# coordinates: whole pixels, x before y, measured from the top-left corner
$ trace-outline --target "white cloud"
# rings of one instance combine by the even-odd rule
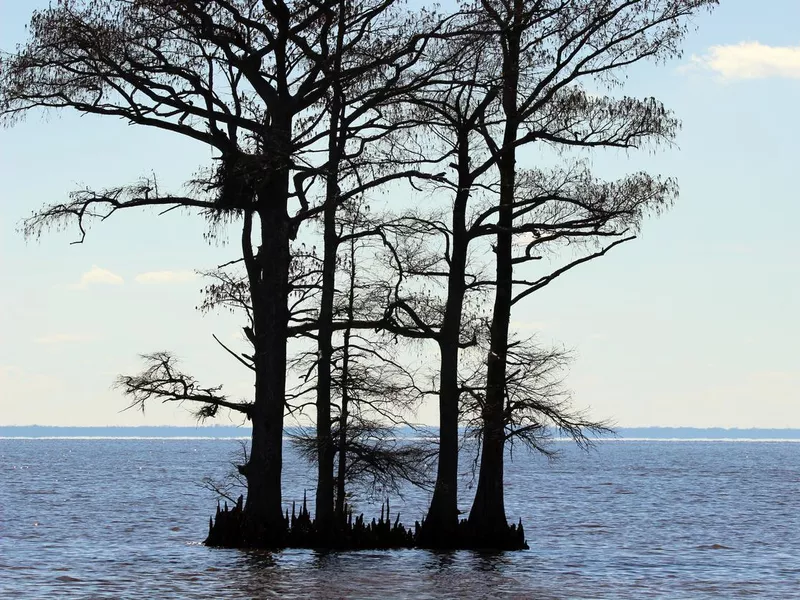
[[[124,283],[124,279],[120,276],[108,270],[101,268],[94,264],[90,270],[82,274],[80,280],[77,284],[73,284],[69,286],[72,289],[84,289],[91,285],[101,284],[110,285],[120,285]]]
[[[684,71],[699,69],[711,70],[725,80],[746,80],[774,78],[800,79],[800,46],[769,46],[753,41],[730,45],[719,45],[710,47],[707,54],[700,56],[692,55],[691,64],[683,67]]]
[[[135,277],[136,282],[142,284],[158,284],[181,283],[187,282],[196,279],[196,274],[191,271],[184,270],[182,271],[156,271],[141,273]]]
[[[38,344],[54,344],[91,341],[95,339],[93,336],[88,336],[80,334],[65,334],[54,334],[38,337],[34,339],[34,342]]]

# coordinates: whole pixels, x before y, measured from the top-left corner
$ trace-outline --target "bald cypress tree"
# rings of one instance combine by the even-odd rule
[[[82,242],[90,222],[133,207],[188,208],[215,222],[236,220],[240,225],[241,256],[252,306],[252,327],[246,330],[254,351],[255,396],[247,412],[253,428],[249,459],[240,469],[248,484],[242,545],[282,545],[285,526],[281,508],[282,439],[285,398],[291,259],[290,245],[301,225],[340,201],[336,198],[315,205],[310,185],[327,176],[330,190],[337,188],[336,161],[357,158],[359,147],[376,131],[382,134],[387,127],[379,100],[369,100],[369,90],[392,89],[413,63],[424,41],[408,30],[408,24],[421,25],[425,20],[400,18],[389,2],[304,1],[252,2],[245,0],[67,0],[33,14],[28,42],[3,60],[0,70],[0,114],[6,124],[42,108],[119,118],[136,125],[157,128],[201,142],[216,151],[218,164],[192,183],[195,194],[169,194],[153,179],[105,190],[78,190],[67,202],[47,206],[25,221],[24,232],[35,237],[49,227],[76,222]],[[328,138],[337,142],[337,97],[356,82],[361,86],[350,102],[359,106],[349,118],[348,138],[357,153],[320,162],[315,156]],[[323,461],[329,465],[326,401],[320,398]],[[333,510],[330,492],[318,506],[322,518]],[[374,177],[361,190],[382,183]],[[331,489],[332,481],[323,482],[321,493]],[[352,133],[357,123],[361,138]]]
[[[513,306],[569,271],[634,238],[645,217],[666,208],[677,194],[676,182],[646,173],[603,182],[582,162],[564,160],[557,170],[525,164],[526,147],[637,149],[673,141],[679,122],[658,100],[588,94],[585,82],[618,85],[628,65],[677,57],[689,17],[716,4],[716,0],[468,0],[448,15],[409,14],[394,0],[279,0],[64,0],[33,15],[28,42],[0,61],[0,118],[7,125],[38,109],[72,110],[158,129],[202,143],[215,153],[215,162],[190,184],[191,193],[172,195],[151,178],[113,188],[77,190],[67,201],[44,207],[24,222],[25,233],[36,237],[49,228],[76,223],[82,242],[90,223],[133,208],[186,209],[216,223],[236,223],[242,275],[216,289],[246,305],[249,323],[245,331],[253,353],[238,357],[254,372],[253,402],[235,402],[180,371],[169,353],[150,353],[144,373],[119,380],[139,405],[155,397],[197,403],[199,416],[210,417],[221,407],[243,413],[253,423],[252,444],[246,463],[239,467],[248,488],[240,529],[229,538],[237,545],[281,546],[287,532],[281,504],[282,434],[287,402],[287,339],[304,335],[314,340],[317,489],[315,508],[322,539],[330,534],[335,512],[335,455],[347,450],[346,410],[340,406],[338,440],[334,409],[338,333],[372,328],[395,336],[432,341],[438,351],[437,388],[423,391],[438,398],[440,417],[439,459],[433,497],[418,543],[427,546],[516,547],[519,541],[509,534],[503,495],[504,454],[508,440],[521,436],[534,448],[544,420],[571,433],[580,443],[597,424],[576,415],[565,403],[523,400],[547,370],[535,368],[537,352],[513,341],[510,319]],[[337,315],[337,273],[341,273],[340,245],[362,236],[382,240],[388,266],[380,316]],[[436,215],[424,205],[344,235],[340,227],[346,207],[402,179],[413,190],[430,184],[448,205]],[[468,420],[481,440],[480,473],[466,535],[458,520],[458,427]],[[317,223],[322,240],[309,280],[293,247],[300,230]],[[464,377],[462,360],[467,347],[484,351],[485,374]],[[546,253],[557,257],[567,244],[581,250],[534,277],[529,268]]]

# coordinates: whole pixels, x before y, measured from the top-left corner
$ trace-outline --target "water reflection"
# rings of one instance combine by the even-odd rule
[[[281,587],[281,569],[277,568],[278,561],[272,552],[258,550],[240,551],[233,550],[224,552],[238,555],[238,560],[231,560],[229,567],[217,575],[222,581],[223,586],[236,591],[245,596],[256,598],[278,597],[278,591]],[[220,558],[224,561],[229,557],[224,555]]]
[[[456,556],[456,551],[449,550],[427,551],[427,560],[424,560],[422,564],[423,568],[433,571],[443,572],[455,564]]]
[[[423,600],[460,597],[479,598],[509,598],[547,600],[562,600],[570,597],[564,594],[554,595],[547,582],[532,584],[535,579],[528,577],[522,579],[508,574],[519,571],[519,560],[508,554],[466,551],[434,551],[416,550],[337,552],[302,550],[288,550],[280,552],[243,552],[239,561],[224,575],[231,576],[229,591],[235,591],[234,595],[255,598],[373,598],[383,600],[389,598],[416,598]]]
[[[508,556],[507,552],[473,552],[468,553],[471,555],[472,561],[476,570],[484,572],[490,572],[501,571],[505,565],[510,565],[511,561]]]

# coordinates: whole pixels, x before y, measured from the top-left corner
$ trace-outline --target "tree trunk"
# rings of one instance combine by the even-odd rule
[[[504,467],[505,421],[504,417],[508,336],[513,288],[512,281],[513,274],[512,249],[513,204],[515,195],[516,155],[514,143],[518,132],[517,99],[519,71],[520,37],[519,22],[524,4],[522,0],[514,0],[514,13],[511,17],[511,25],[503,30],[503,92],[502,103],[505,116],[504,136],[498,163],[500,178],[500,192],[496,244],[496,285],[490,336],[490,348],[487,360],[487,383],[485,403],[483,410],[483,432],[479,478],[476,494],[469,518],[469,523],[474,544],[479,547],[502,548],[510,544],[510,530],[506,517],[504,503]]]
[[[460,185],[454,202],[453,217],[453,236],[446,306],[439,337],[440,358],[439,423],[439,448],[436,483],[430,507],[422,528],[419,544],[428,547],[451,547],[458,538],[458,461],[459,439],[458,431],[460,394],[458,380],[459,346],[465,287],[465,275],[468,238],[466,230],[466,209],[470,186],[463,180],[469,174],[469,154],[466,136],[462,136],[459,155]]]
[[[322,274],[322,288],[319,314],[316,410],[317,450],[318,475],[315,510],[316,527],[322,541],[331,531],[334,502],[334,463],[335,447],[333,441],[331,427],[331,367],[333,350],[332,334],[333,301],[335,282],[336,258],[338,243],[335,226],[336,205],[335,198],[328,198],[324,214],[324,252]]]
[[[458,402],[459,398],[457,378],[458,358],[458,345],[442,343],[440,345],[440,381],[439,404],[440,422],[437,476],[432,500],[422,528],[419,543],[422,547],[452,547],[457,535],[458,519],[457,494],[458,480]]]
[[[344,331],[341,383],[341,404],[339,428],[338,467],[337,480],[336,513],[341,523],[345,523],[347,517],[345,513],[347,450],[347,430],[349,414],[350,384],[349,376],[350,366],[350,345],[352,332],[350,326]],[[355,239],[350,240],[350,270],[347,311],[347,320],[352,323],[354,316],[356,276],[355,249]]]
[[[339,422],[338,460],[337,479],[336,508],[336,514],[340,523],[344,523],[346,518],[345,511],[347,448],[347,433],[349,402],[349,397],[347,379],[349,375],[349,346],[351,334],[351,330],[347,328],[344,335],[344,353],[342,361],[342,392]]]
[[[345,3],[340,2],[338,8],[338,25],[333,67],[332,98],[328,137],[328,163],[326,177],[326,192],[323,216],[323,243],[324,247],[318,337],[318,362],[316,416],[318,463],[318,476],[315,509],[316,528],[321,541],[325,542],[332,533],[334,506],[334,461],[336,448],[331,432],[331,375],[333,350],[332,337],[332,327],[336,266],[339,241],[336,229],[336,215],[339,198],[339,165],[345,137],[342,131],[342,117],[343,97],[340,83],[336,78],[341,70],[341,53],[344,41],[345,21]]]
[[[490,349],[487,361],[487,385],[485,403],[482,416],[483,430],[479,479],[474,502],[469,517],[470,528],[476,545],[488,547],[503,547],[504,535],[508,529],[504,506],[503,482],[504,414],[507,345],[512,293],[511,274],[511,232],[500,232],[497,237],[496,247],[497,257],[497,286],[490,335]],[[511,216],[510,207],[503,204],[498,219],[501,227],[510,227]],[[503,178],[508,178],[509,174],[505,171]],[[507,170],[509,161],[504,161]]]
[[[244,507],[242,541],[244,546],[281,547],[285,541],[286,525],[282,512],[281,484],[283,421],[284,417],[288,326],[289,314],[288,308],[290,256],[290,242],[293,234],[287,208],[288,202],[291,117],[275,113],[269,134],[274,143],[266,157],[267,178],[257,190],[256,209],[260,222],[258,253],[252,251],[252,214],[246,213],[242,241],[243,256],[248,275],[252,300],[255,379],[255,396],[252,414],[252,443],[248,462],[241,470],[248,483],[247,499]]]
[[[285,207],[270,194],[270,201],[263,203],[258,213],[261,220],[261,246],[255,258],[257,276],[253,290],[253,303],[255,378],[255,397],[252,416],[252,441],[249,460],[241,470],[247,479],[248,490],[244,513],[245,527],[242,533],[244,545],[278,547],[282,545],[285,533],[285,524],[282,513],[281,490],[282,446],[286,365],[286,349],[288,318],[288,286],[290,226]]]

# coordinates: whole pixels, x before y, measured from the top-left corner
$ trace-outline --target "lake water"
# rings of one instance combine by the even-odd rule
[[[420,550],[329,553],[295,550],[273,553],[210,549],[201,545],[216,500],[200,483],[205,476],[219,477],[228,471],[239,443],[234,440],[152,439],[148,440],[0,439],[0,598],[456,598],[632,598],[800,598],[800,442],[609,441],[587,455],[563,443],[564,457],[554,462],[520,452],[506,470],[508,518],[523,518],[530,551],[490,555],[471,552],[434,553]],[[314,485],[309,468],[289,453],[285,467],[285,497],[301,500],[304,489]],[[404,502],[392,502],[407,524],[420,517],[429,498],[427,492],[409,490]],[[470,509],[470,464],[466,461],[462,510]],[[358,507],[373,517],[375,508],[362,501]]]

